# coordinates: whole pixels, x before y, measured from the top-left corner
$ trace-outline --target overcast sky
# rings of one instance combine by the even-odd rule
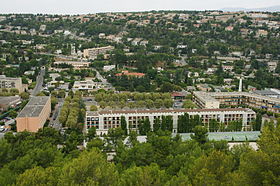
[[[218,9],[232,7],[254,8],[258,8],[271,6],[280,5],[280,0],[1,0],[0,9],[0,13],[38,13],[61,14],[80,14],[91,13],[108,12],[137,11],[160,10],[205,10]]]

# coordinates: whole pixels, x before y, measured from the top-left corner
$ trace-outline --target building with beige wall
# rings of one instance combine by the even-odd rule
[[[74,92],[77,91],[92,91],[100,89],[107,89],[109,88],[109,84],[107,83],[101,82],[97,82],[90,80],[86,80],[84,81],[75,81],[73,86],[72,89]]]
[[[41,127],[42,129],[46,121],[49,117],[51,112],[51,97],[47,96],[38,96],[36,97],[32,97],[28,103],[22,110],[16,118],[17,132],[27,131],[32,132],[37,132]]]
[[[8,89],[8,90],[12,88],[18,89],[20,93],[24,91],[24,89],[22,83],[22,79],[20,78],[15,78],[7,77],[4,75],[0,75],[0,89],[3,88]]]
[[[7,108],[14,108],[18,106],[21,102],[21,100],[20,96],[1,96],[0,99],[0,112],[7,110],[9,109]]]
[[[280,99],[256,94],[257,93],[243,92],[209,92],[195,91],[197,92],[193,92],[193,101],[201,108],[219,108],[220,106],[221,105],[226,106],[237,107],[243,105],[247,105],[248,107],[262,109],[272,112],[276,113],[280,113]],[[212,105],[210,103],[216,103]]]
[[[201,108],[212,109],[219,108],[220,106],[220,102],[214,98],[210,96],[207,92],[199,91],[200,92],[196,91],[198,92],[194,92],[193,100],[197,105],[197,106]]]
[[[114,50],[114,46],[108,46],[104,47],[94,48],[84,49],[83,54],[84,57],[87,58],[92,59],[96,59],[99,54],[105,54],[113,50]]]

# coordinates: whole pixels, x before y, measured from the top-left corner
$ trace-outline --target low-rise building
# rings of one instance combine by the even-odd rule
[[[257,93],[241,92],[207,92],[195,91],[197,92],[193,92],[193,101],[201,108],[209,108],[209,105],[206,104],[209,102],[216,102],[210,108],[218,108],[221,106],[220,105],[237,107],[238,106],[242,105],[246,105],[253,108],[263,109],[271,112],[280,113],[280,99],[270,97],[256,94]]]
[[[277,67],[277,62],[273,61],[271,62],[267,62],[268,70],[271,72],[275,72],[275,71]]]
[[[0,89],[3,88],[8,89],[8,90],[12,88],[18,89],[20,93],[24,91],[23,89],[22,80],[21,78],[15,78],[7,77],[4,75],[0,75]]]
[[[3,96],[5,97],[0,97],[0,111],[4,111],[11,107],[13,108],[17,106],[21,103],[21,98],[18,96]]]
[[[90,62],[76,61],[57,61],[53,63],[55,64],[53,65],[65,64],[73,66],[74,69],[84,69],[89,67],[90,66]]]
[[[34,75],[35,73],[35,71],[26,71],[25,70],[24,75]]]
[[[233,31],[234,27],[233,26],[229,26],[224,29],[227,31]]]
[[[143,39],[141,38],[136,38],[130,43],[134,46],[135,46],[139,45],[141,40]]]
[[[116,68],[116,65],[105,65],[103,68],[104,71],[107,72],[112,70]]]
[[[146,75],[143,73],[130,72],[126,71],[122,71],[122,73],[118,73],[114,75],[119,76],[123,76],[123,75],[127,76],[131,76],[140,78]]]
[[[230,85],[233,81],[234,80],[230,78],[226,78],[225,80],[224,78],[224,83]]]
[[[256,34],[256,37],[266,37],[268,35],[268,31],[264,30],[258,30]]]
[[[224,65],[222,67],[224,72],[225,71],[231,71],[235,68],[232,66],[228,65]]]
[[[173,92],[171,95],[172,99],[177,100],[184,100],[188,94],[191,94],[187,92]]]
[[[87,81],[75,81],[75,82],[72,89],[73,89],[73,91],[81,90],[85,90],[89,91],[95,89],[98,84],[96,84],[98,83],[90,80]]]
[[[41,127],[42,129],[46,121],[49,117],[51,112],[51,97],[47,96],[38,96],[36,97],[32,97],[26,106],[24,107],[16,118],[17,132],[27,131],[32,132],[37,132]]]
[[[98,135],[106,134],[110,128],[115,128],[120,127],[121,123],[121,119],[122,115],[126,120],[127,128],[131,130],[138,130],[139,125],[141,120],[145,119],[149,119],[152,130],[156,119],[160,119],[164,116],[171,116],[173,121],[173,133],[177,133],[178,125],[178,117],[187,113],[191,118],[197,115],[200,117],[203,124],[208,124],[211,119],[214,119],[222,123],[226,124],[232,121],[242,121],[243,126],[243,130],[249,130],[250,126],[250,123],[254,120],[256,116],[255,112],[250,109],[242,108],[229,108],[225,109],[183,109],[161,110],[115,110],[94,112],[88,111],[86,114],[86,124],[87,128],[96,127]]]
[[[148,45],[149,41],[145,40],[142,40],[140,43],[140,45],[144,46]]]
[[[83,90],[86,91],[92,91],[96,89],[105,89],[109,86],[108,85],[107,83],[99,82],[95,82],[91,80],[86,80],[84,81],[75,81],[75,82],[72,89],[73,89],[73,91]]]
[[[202,91],[207,92],[212,90],[212,88],[207,84],[197,84],[197,88]]]
[[[220,107],[220,102],[214,98],[210,96],[207,92],[200,92],[197,91],[193,92],[193,101],[196,103],[198,107],[202,108],[211,109],[215,109]]]
[[[96,59],[98,55],[102,54],[106,54],[106,53],[111,51],[114,50],[114,46],[108,46],[104,47],[94,48],[84,49],[83,54],[85,58],[94,59]]]
[[[264,96],[273,97],[271,98],[276,98],[280,99],[280,90],[271,88],[272,89],[259,90],[255,90],[254,93]]]

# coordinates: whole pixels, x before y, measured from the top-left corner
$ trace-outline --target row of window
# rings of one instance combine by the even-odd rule
[[[15,86],[15,82],[11,82],[3,81],[1,82],[0,83],[0,88],[14,88]]]

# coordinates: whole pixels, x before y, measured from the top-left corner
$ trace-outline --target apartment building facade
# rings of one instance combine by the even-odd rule
[[[8,89],[8,90],[13,88],[18,89],[20,93],[24,91],[23,89],[22,80],[21,78],[15,78],[7,77],[4,75],[0,75],[0,89],[3,88]]]
[[[74,93],[76,91],[92,91],[98,89],[107,89],[109,85],[108,83],[99,82],[95,82],[91,80],[88,80],[84,81],[75,81],[72,89],[73,89]]]
[[[89,67],[90,66],[90,62],[76,61],[58,61],[54,62],[54,66],[55,65],[63,64],[72,65],[74,69],[84,69]]]
[[[173,133],[177,133],[178,125],[178,117],[187,113],[191,117],[198,115],[201,119],[202,123],[208,125],[211,119],[214,119],[222,123],[227,124],[232,121],[242,121],[243,130],[249,130],[250,124],[256,117],[256,113],[250,109],[244,108],[229,108],[225,109],[183,109],[161,110],[128,110],[126,111],[122,110],[118,110],[104,111],[94,112],[88,111],[86,114],[86,120],[85,120],[87,128],[96,127],[98,135],[102,134],[106,134],[110,128],[115,128],[120,127],[121,123],[121,119],[122,115],[125,119],[128,126],[126,127],[132,130],[137,130],[141,121],[144,119],[149,119],[152,129],[154,123],[157,118],[161,119],[163,115],[164,116],[171,116],[173,120]]]
[[[220,107],[220,102],[214,98],[209,95],[208,92],[198,91],[200,92],[194,92],[193,100],[199,108],[214,109],[216,109]]]
[[[201,108],[218,108],[221,106],[219,105],[231,106],[236,107],[242,105],[246,105],[253,108],[264,109],[268,111],[276,113],[280,113],[280,99],[266,96],[259,95],[255,93],[243,92],[203,92],[197,91],[193,93],[193,101]],[[215,105],[211,105],[209,106],[208,102],[213,102],[217,103]]]
[[[84,49],[83,54],[84,57],[87,58],[92,59],[96,59],[99,54],[105,54],[113,50],[114,50],[114,46],[108,46],[104,47],[94,48]]]
[[[27,131],[32,132],[37,132],[41,127],[42,129],[46,121],[49,117],[51,112],[51,97],[47,96],[38,96],[36,97],[32,97],[26,106],[24,107],[16,118],[17,132]]]

